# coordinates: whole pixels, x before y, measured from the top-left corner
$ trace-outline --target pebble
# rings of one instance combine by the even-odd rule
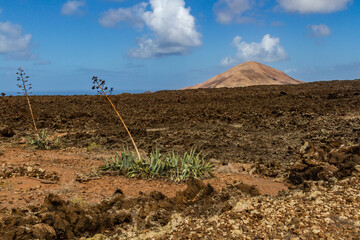
[[[233,210],[235,212],[242,212],[251,208],[251,206],[246,202],[238,202],[235,206]]]

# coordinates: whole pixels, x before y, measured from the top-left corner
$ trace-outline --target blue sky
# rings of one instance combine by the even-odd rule
[[[0,0],[0,91],[16,91],[16,70],[21,65],[30,77],[35,92],[42,91],[90,90],[91,86],[91,79],[94,75],[106,80],[108,84],[116,89],[127,90],[148,90],[177,89],[202,82],[236,65],[247,61],[254,60],[281,70],[298,80],[310,81],[360,78],[360,1],[346,0],[147,0],[141,1],[127,0]]]

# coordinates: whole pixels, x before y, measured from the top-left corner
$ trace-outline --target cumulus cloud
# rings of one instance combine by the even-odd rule
[[[352,4],[353,0],[302,0],[277,0],[277,1],[282,8],[286,11],[291,12],[298,12],[302,14],[309,13],[329,13],[339,11],[344,9],[347,8],[348,4]]]
[[[84,0],[76,1],[69,0],[62,6],[61,13],[64,15],[68,15],[81,14],[83,13],[81,9],[80,8],[86,5],[85,1]]]
[[[159,40],[165,44],[178,44],[184,46],[199,46],[201,43],[200,39],[201,35],[196,31],[195,23],[195,19],[190,13],[190,8],[185,8],[185,4],[184,0],[152,0],[150,1],[153,11],[145,12],[144,17],[145,22],[148,27],[154,31],[159,38]]]
[[[243,39],[239,36],[237,36],[233,39],[232,44],[236,49],[236,56],[234,57],[228,56],[221,60],[221,65],[226,66],[232,65],[244,61],[252,61],[269,62],[273,62],[285,60],[289,57],[284,49],[280,44],[280,38],[272,37],[267,33],[262,39],[260,43],[255,42],[249,43],[241,40]]]
[[[323,24],[318,24],[320,25],[310,25],[310,29],[312,30],[312,36],[317,37],[322,37],[329,36],[331,34],[331,30],[327,25]]]
[[[131,49],[127,52],[130,57],[146,59],[146,58],[161,57],[171,55],[181,55],[185,54],[189,52],[189,47],[179,44],[166,44],[160,40],[158,39],[145,38],[141,38],[137,40],[138,46],[137,48]]]
[[[32,34],[23,34],[23,30],[21,26],[16,24],[12,24],[9,20],[5,22],[0,22],[0,53],[10,59],[35,59],[38,57],[30,52]]]
[[[149,0],[150,4],[143,2],[136,5],[130,8],[122,8],[115,10],[110,10],[104,13],[102,17],[99,21],[104,27],[113,27],[122,22],[130,23],[132,26],[141,27],[145,26],[151,31],[153,36],[152,38],[142,37],[137,40],[138,45],[136,48],[129,50],[128,55],[129,57],[140,58],[149,58],[173,55],[185,54],[190,52],[191,48],[196,47],[201,45],[201,34],[196,30],[195,19],[190,13],[191,8],[186,8],[184,0]],[[151,10],[147,11],[146,8],[150,6]]]
[[[255,21],[251,18],[243,16],[243,13],[253,8],[255,4],[256,3],[252,0],[220,0],[214,4],[214,12],[216,16],[216,20],[221,23],[224,24],[228,24],[234,21],[238,23],[241,23]]]
[[[141,28],[144,24],[144,22],[143,18],[146,8],[148,4],[143,2],[129,8],[110,9],[103,14],[99,21],[100,24],[105,27],[114,27],[118,24],[122,22],[125,22],[133,26]]]

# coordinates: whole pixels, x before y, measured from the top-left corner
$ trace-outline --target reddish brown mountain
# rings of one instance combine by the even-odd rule
[[[251,61],[250,62],[246,62],[235,67],[208,80],[202,83],[192,86],[184,88],[185,89],[209,88],[234,87],[241,87],[257,85],[282,85],[299,84],[304,82],[296,80],[281,71],[257,62]]]

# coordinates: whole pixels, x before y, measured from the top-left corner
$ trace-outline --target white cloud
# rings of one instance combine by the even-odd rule
[[[128,56],[136,58],[149,58],[173,55],[185,54],[190,52],[191,48],[196,47],[201,45],[201,34],[196,30],[195,19],[190,13],[190,8],[186,8],[184,0],[150,0],[151,11],[146,11],[147,3],[142,2],[130,8],[122,8],[115,10],[110,10],[104,13],[103,17],[99,21],[104,27],[113,27],[122,22],[130,23],[133,26],[139,27],[146,26],[152,33],[154,37],[150,38],[145,38],[145,37],[138,39],[138,47],[130,50],[129,49]]]
[[[5,22],[0,22],[0,54],[4,55],[10,59],[35,59],[38,57],[30,52],[32,34],[23,34],[23,30],[21,26],[16,24],[12,24],[9,20]]]
[[[281,7],[285,9],[285,11],[292,12],[298,12],[302,14],[307,13],[329,13],[339,11],[344,9],[347,8],[348,4],[352,4],[353,0],[277,0]]]
[[[254,20],[248,17],[246,17],[242,16],[243,13],[253,8],[255,4],[253,0],[220,0],[214,4],[214,12],[216,16],[216,20],[221,23],[224,24],[228,24],[234,21],[239,23],[248,22],[254,21]]]
[[[190,13],[190,8],[185,8],[185,4],[184,0],[150,0],[153,11],[145,12],[144,17],[145,22],[147,26],[155,32],[161,42],[165,44],[178,44],[184,46],[199,46],[201,43],[200,39],[201,35],[196,31],[195,23],[195,19]]]
[[[126,22],[133,26],[141,28],[144,24],[143,16],[148,5],[148,4],[143,2],[129,8],[110,9],[106,12],[103,15],[100,19],[99,22],[102,26],[107,27],[114,27],[118,24],[122,22]]]
[[[220,64],[223,66],[228,66],[233,65],[240,61],[241,61],[241,60],[233,58],[234,57],[228,56],[222,59]]]
[[[292,69],[286,69],[283,71],[287,74],[290,74],[298,72],[299,71],[295,68],[290,68]]]
[[[331,34],[331,30],[327,25],[323,24],[318,24],[320,25],[311,25],[310,27],[312,31],[312,35],[315,37],[322,37],[329,36]]]
[[[158,39],[145,38],[141,38],[137,40],[138,44],[138,48],[130,49],[128,53],[130,57],[146,59],[147,58],[159,57],[171,55],[181,55],[185,54],[189,52],[189,47],[178,44],[165,44]]]
[[[62,7],[61,12],[64,16],[65,15],[82,14],[83,13],[81,9],[80,8],[86,5],[85,1],[83,0],[78,1],[74,1],[68,0]]]
[[[262,39],[260,43],[255,42],[249,43],[241,40],[243,39],[239,36],[237,36],[233,39],[232,44],[237,50],[235,58],[230,56],[226,57],[221,61],[221,65],[226,66],[231,65],[245,61],[273,62],[285,60],[289,57],[288,56],[285,50],[280,44],[280,38],[272,37],[267,33]]]

